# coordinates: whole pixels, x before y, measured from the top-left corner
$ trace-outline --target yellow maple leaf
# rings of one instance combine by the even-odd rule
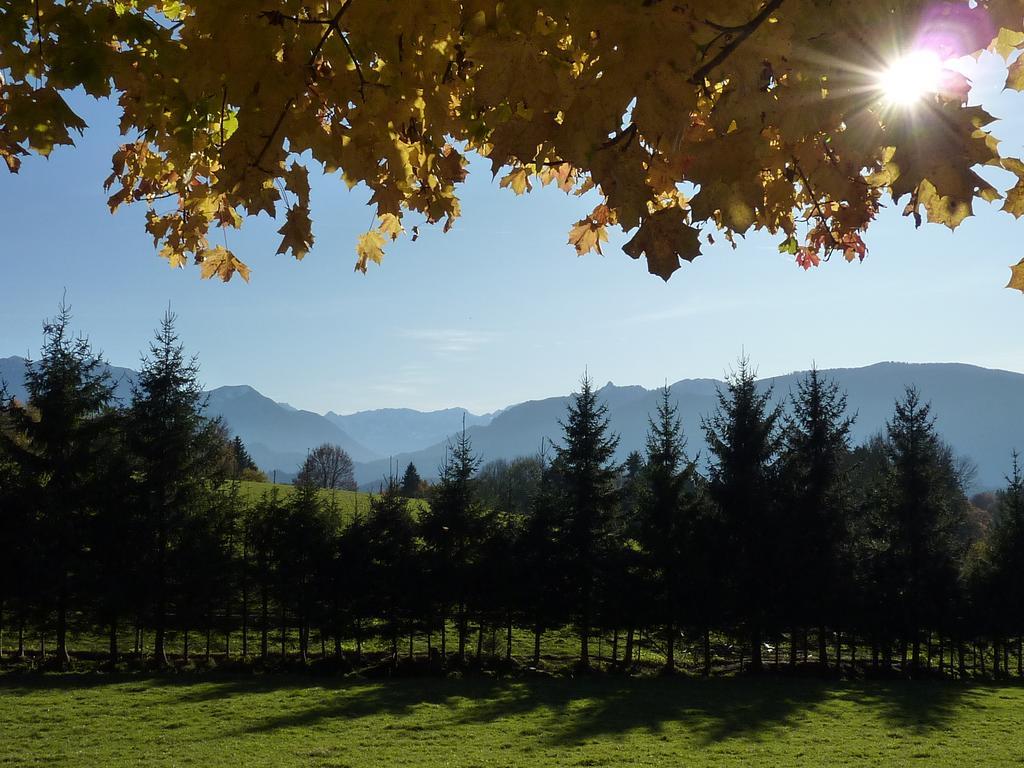
[[[383,250],[385,243],[384,237],[378,229],[368,231],[359,237],[356,248],[358,258],[355,269],[365,274],[370,261],[380,265],[384,255]]]
[[[502,188],[510,187],[516,195],[520,195],[528,191],[532,191],[532,185],[529,178],[529,173],[523,168],[517,168],[510,172],[500,180],[499,186]]]
[[[196,256],[200,266],[202,279],[209,279],[215,276],[219,277],[225,282],[229,281],[236,271],[245,282],[249,282],[250,271],[249,267],[238,259],[231,251],[221,246],[203,251]]]

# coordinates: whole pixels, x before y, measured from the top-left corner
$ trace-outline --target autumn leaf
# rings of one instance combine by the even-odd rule
[[[820,256],[816,248],[803,246],[797,249],[796,256],[796,264],[806,271],[812,267],[816,267],[820,265]]]
[[[672,274],[680,265],[680,259],[692,262],[700,253],[699,231],[687,223],[683,211],[677,208],[665,208],[647,217],[641,224],[639,230],[623,249],[631,258],[638,259],[643,255],[647,257],[648,271],[667,281]]]
[[[530,181],[529,174],[524,168],[517,168],[509,173],[500,180],[499,186],[502,188],[511,188],[515,194],[519,195],[532,190],[532,185]]]
[[[233,253],[224,247],[219,246],[203,251],[198,255],[197,260],[200,266],[201,275],[202,279],[209,279],[215,276],[227,283],[237,271],[244,281],[249,282],[250,272],[249,267],[235,257]]]
[[[1020,262],[1010,267],[1011,271],[1011,277],[1006,287],[1018,290],[1024,293],[1024,258]]]
[[[298,206],[294,206],[288,210],[285,223],[278,231],[283,237],[277,253],[284,254],[290,250],[295,258],[301,260],[308,252],[313,244],[314,238],[311,231],[311,222],[307,210]]]
[[[578,256],[582,256],[595,249],[598,254],[602,254],[600,242],[607,242],[608,238],[606,231],[606,226],[613,217],[610,211],[606,205],[598,205],[589,216],[577,222],[570,231],[568,242],[575,247]]]
[[[360,236],[356,244],[357,260],[355,269],[365,274],[367,270],[369,261],[380,265],[384,255],[383,248],[386,242],[384,237],[379,230],[375,229],[367,232]]]
[[[614,219],[584,218],[572,225],[568,241],[577,253],[600,252],[614,225],[634,234],[626,252],[646,255],[649,270],[664,278],[698,253],[695,231],[737,245],[736,235],[762,231],[789,242],[801,225],[827,235],[829,247],[854,260],[864,257],[861,240],[890,196],[911,215],[954,228],[973,213],[973,200],[994,201],[1000,194],[977,171],[988,166],[1013,170],[1020,159],[1003,156],[985,109],[962,102],[968,83],[956,73],[944,74],[939,94],[911,109],[887,109],[877,83],[880,63],[914,42],[901,36],[919,27],[919,4],[798,1],[596,3],[592,0],[538,0],[532,3],[426,2],[265,3],[240,13],[237,3],[191,0],[16,1],[0,25],[0,159],[13,172],[28,153],[46,156],[86,127],[66,94],[112,99],[118,106],[124,146],[115,148],[108,194],[111,208],[140,202],[159,211],[145,225],[170,265],[214,263],[207,241],[212,226],[240,227],[244,216],[281,215],[279,251],[300,258],[313,246],[309,168],[320,168],[352,190],[367,189],[380,223],[359,240],[357,270],[381,259],[382,245],[399,237],[406,214],[449,231],[461,213],[459,194],[472,154],[487,159],[500,186],[522,195],[548,184],[579,197],[597,192]],[[961,40],[969,48],[989,48],[1004,57],[1007,87],[1024,90],[1024,22],[1018,0],[980,2],[991,23]],[[1002,210],[1024,219],[1024,180],[1008,192]],[[324,25],[321,18],[344,12],[344,20]]]

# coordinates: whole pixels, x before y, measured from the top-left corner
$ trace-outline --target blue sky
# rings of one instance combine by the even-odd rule
[[[871,252],[863,264],[847,264],[840,258],[805,273],[777,252],[774,238],[753,235],[733,249],[719,243],[664,284],[619,251],[626,237],[615,233],[600,256],[577,258],[566,242],[568,228],[594,204],[547,188],[519,198],[496,186],[485,163],[475,163],[462,194],[464,215],[449,234],[425,228],[418,242],[399,241],[367,276],[353,272],[355,238],[372,223],[365,192],[328,177],[314,181],[315,248],[302,263],[274,254],[279,239],[266,215],[229,234],[228,244],[253,268],[252,283],[200,281],[197,269],[170,270],[142,229],[143,206],[108,214],[102,184],[117,143],[116,110],[110,103],[72,101],[91,127],[76,147],[25,162],[19,175],[0,174],[0,356],[38,351],[43,317],[51,316],[65,289],[78,327],[113,364],[135,367],[168,303],[179,316],[179,330],[188,350],[198,354],[206,386],[249,383],[272,398],[313,410],[346,412],[393,405],[427,409],[461,405],[480,412],[572,390],[586,367],[597,381],[654,386],[688,377],[720,377],[744,349],[764,377],[807,368],[860,366],[881,360],[963,362],[1024,372],[1024,295],[1003,289],[1011,265],[1024,257],[1024,224],[984,204],[955,234],[934,225],[917,230],[890,206],[866,238]],[[1024,95],[1002,91],[1002,62],[986,54],[974,75],[973,98],[1003,120],[996,126],[1006,152],[1022,152]],[[1002,190],[1009,180],[1000,171],[987,174]]]

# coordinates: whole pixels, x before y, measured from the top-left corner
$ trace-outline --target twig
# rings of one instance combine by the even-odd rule
[[[39,55],[41,68],[45,69],[43,36],[41,28],[41,16],[39,4],[39,0],[35,0],[34,4],[35,14],[35,20]]]
[[[818,199],[808,178],[794,156],[792,159],[795,167],[805,187],[807,194],[811,197],[812,203],[822,224],[826,224],[827,219]],[[830,227],[825,226],[827,230],[834,246],[838,247],[842,246],[836,238]]]
[[[339,24],[341,18],[351,5],[352,0],[345,0],[339,9],[328,22],[324,31],[307,64],[308,68],[314,66],[332,32],[337,31],[344,40]],[[263,158],[277,134],[288,112],[297,99],[293,96],[288,99],[283,109],[260,151],[253,162],[252,166],[259,167]],[[271,19],[273,24],[277,16],[272,16],[273,12],[265,12],[264,15]]]
[[[723,46],[715,56],[696,71],[690,78],[691,84],[702,85],[709,74],[720,64],[772,15],[782,4],[785,0],[769,0],[758,14],[744,25],[731,29],[722,30],[722,32],[735,32],[736,36]]]

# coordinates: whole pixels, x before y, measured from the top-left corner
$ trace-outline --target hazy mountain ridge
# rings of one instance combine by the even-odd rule
[[[906,386],[915,384],[932,407],[939,431],[960,455],[969,457],[979,465],[975,489],[990,489],[1002,486],[1013,448],[1024,449],[1024,410],[1018,406],[1024,395],[1024,374],[957,363],[930,363],[916,364],[885,362],[864,367],[823,370],[823,374],[836,381],[847,394],[849,412],[857,416],[851,433],[855,444],[883,430]],[[569,395],[524,403],[510,407],[488,425],[467,430],[476,451],[485,461],[539,453],[542,439],[559,441],[561,433],[558,421],[564,417]],[[631,450],[643,450],[649,417],[656,409],[659,393],[639,387],[617,387],[609,383],[600,389],[601,399],[608,404],[611,429],[621,436],[616,458],[622,461]],[[700,423],[717,405],[716,388],[724,384],[714,379],[685,379],[670,385],[673,400],[677,403],[690,454],[706,458],[707,450]],[[444,458],[446,444],[441,442],[426,449],[394,457],[393,464],[401,469],[411,460],[425,477],[433,477]],[[760,387],[772,387],[776,403],[788,398],[805,371],[760,380]],[[365,485],[375,486],[388,471],[388,462],[373,462],[357,467],[357,480]]]
[[[381,456],[412,452],[423,449],[442,441],[461,430],[463,423],[468,427],[488,425],[491,421],[493,414],[476,415],[463,408],[451,408],[426,412],[405,408],[384,408],[342,415],[329,410],[324,416],[361,443]]]
[[[279,479],[292,476],[310,448],[324,442],[335,442],[349,451],[355,462],[358,483],[374,487],[391,471],[401,472],[411,460],[423,476],[432,478],[443,461],[449,437],[461,430],[463,414],[475,450],[485,461],[536,454],[545,446],[550,454],[550,440],[559,440],[569,395],[522,402],[492,414],[476,415],[457,407],[427,413],[403,408],[388,408],[342,415],[330,411],[324,416],[270,400],[249,385],[219,387],[208,392],[208,413],[223,417],[232,433],[241,435],[258,464],[267,471],[280,470]],[[1024,410],[1018,406],[1024,396],[1024,374],[957,363],[909,363],[885,362],[859,368],[844,368],[821,371],[847,392],[849,411],[858,415],[852,431],[855,444],[882,430],[905,386],[914,384],[932,405],[939,432],[960,453],[978,463],[977,490],[1002,486],[1013,448],[1024,449]],[[658,390],[608,384],[600,389],[601,399],[608,404],[612,430],[621,436],[617,457],[620,461],[632,450],[643,450],[649,415],[656,409]],[[716,407],[716,388],[723,383],[713,379],[684,379],[671,385],[688,442],[688,453],[707,457],[700,423]],[[24,358],[0,358],[0,380],[6,380],[10,394],[23,399]],[[772,386],[777,402],[787,398],[804,371],[761,380],[761,387]],[[135,371],[111,366],[118,398],[127,403]]]

